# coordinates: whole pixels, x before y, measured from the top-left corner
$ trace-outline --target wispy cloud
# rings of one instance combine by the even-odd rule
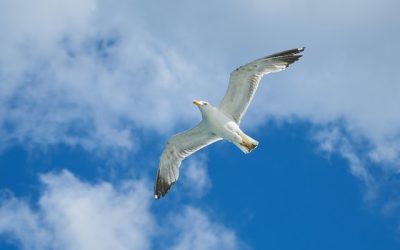
[[[55,5],[44,0],[30,6],[25,6],[29,11],[19,7],[18,3],[4,3],[0,11],[3,20],[0,32],[7,35],[0,39],[1,52],[0,89],[0,134],[4,145],[15,142],[49,145],[60,143],[71,145],[79,145],[89,150],[104,146],[134,149],[134,142],[139,140],[135,128],[144,128],[163,133],[172,129],[179,123],[191,122],[198,115],[190,104],[191,99],[202,96],[207,90],[200,91],[194,86],[200,86],[211,78],[202,75],[195,62],[184,56],[173,46],[160,41],[151,30],[147,30],[134,7],[134,2],[127,1],[115,6],[107,1],[84,1],[80,3],[63,3]],[[181,95],[183,88],[186,95]]]
[[[183,212],[183,217],[181,214],[173,216],[173,222],[178,229],[178,238],[170,249],[177,250],[193,249],[194,250],[203,250],[208,249],[212,250],[225,249],[229,250],[236,249],[247,249],[247,246],[239,241],[234,233],[217,223],[213,222],[201,211],[192,207],[186,207]]]
[[[8,233],[17,239],[24,249],[150,249],[150,238],[155,225],[149,209],[149,192],[145,190],[143,182],[132,182],[126,183],[119,188],[115,188],[108,183],[102,183],[91,185],[75,178],[71,173],[65,171],[59,174],[51,174],[42,176],[42,181],[44,185],[44,191],[39,200],[37,209],[30,208],[29,204],[15,198],[1,202],[1,217],[6,219],[1,220],[2,233]]]
[[[3,199],[0,204],[0,234],[7,234],[19,244],[24,249],[153,249],[158,246],[169,249],[242,249],[243,244],[237,237],[234,232],[209,216],[202,210],[189,206],[177,210],[165,210],[163,215],[157,213],[157,217],[163,216],[163,220],[157,220],[151,209],[153,200],[145,180],[127,181],[118,186],[105,182],[91,184],[78,179],[68,171],[64,171],[58,174],[47,174],[42,176],[43,191],[38,202],[34,208],[23,200],[9,195],[8,199]]]
[[[207,161],[206,155],[200,155],[191,158],[187,160],[187,162],[183,165],[184,169],[182,169],[182,178],[181,180],[183,185],[186,189],[189,194],[189,196],[197,198],[205,194],[205,193],[211,186],[211,180],[209,179],[208,172],[207,164],[206,159]]]
[[[319,144],[319,150],[329,156],[333,154],[338,154],[342,156],[346,160],[347,160],[350,167],[350,171],[353,175],[361,180],[364,184],[366,188],[365,197],[368,201],[369,200],[376,198],[378,190],[377,189],[377,185],[375,177],[371,174],[368,165],[368,160],[360,158],[358,151],[354,145],[350,141],[347,136],[342,133],[337,127],[332,127],[330,128],[320,129],[315,132],[313,136],[314,140]]]
[[[0,209],[1,218],[0,219],[0,234],[9,236],[8,239],[25,249],[45,249],[49,247],[50,243],[50,236],[48,231],[41,223],[41,217],[37,214],[33,213],[29,205],[25,202],[14,197],[9,197],[6,199],[2,198]],[[31,236],[34,231],[35,237]]]

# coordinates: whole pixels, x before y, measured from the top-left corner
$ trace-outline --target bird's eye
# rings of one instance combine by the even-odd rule
[[[208,103],[204,103],[204,105],[208,105]]]

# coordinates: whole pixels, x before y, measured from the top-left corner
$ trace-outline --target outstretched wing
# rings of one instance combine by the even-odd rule
[[[283,70],[289,66],[292,63],[298,60],[303,55],[299,55],[300,52],[304,51],[305,47],[289,50],[278,53],[262,58],[256,60],[240,67],[231,72],[229,83],[229,86],[225,95],[218,108],[228,115],[239,124],[242,117],[246,111],[257,89],[261,77],[266,74]]]
[[[203,121],[198,124],[198,125],[191,129],[175,135],[169,139],[160,158],[157,174],[154,187],[154,191],[155,199],[158,199],[166,194],[170,188],[177,180],[179,176],[179,168],[183,159],[204,147],[212,143],[221,139],[221,138],[210,132],[207,128]]]

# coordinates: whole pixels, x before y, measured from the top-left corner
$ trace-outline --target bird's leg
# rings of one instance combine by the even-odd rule
[[[242,138],[242,142],[239,144],[247,148],[250,153],[257,145],[251,143],[243,139]]]
[[[242,138],[242,142],[239,144],[241,145],[246,148],[248,148],[246,149],[250,152],[257,147],[257,144],[254,144],[248,141],[243,137]]]
[[[239,129],[241,128],[237,129],[236,129],[233,134],[234,135],[234,139],[232,140],[231,141],[245,153],[249,153],[257,147],[258,143],[258,141],[257,141],[252,138],[248,136]]]

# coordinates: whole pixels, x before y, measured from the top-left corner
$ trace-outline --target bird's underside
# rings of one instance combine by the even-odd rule
[[[258,142],[245,134],[240,130],[239,125],[241,120],[253,98],[259,83],[262,76],[266,74],[283,70],[302,56],[299,53],[303,51],[305,47],[285,51],[255,60],[234,70],[231,74],[227,91],[224,97],[218,107],[213,107],[206,102],[202,101],[194,101],[193,103],[197,105],[202,113],[203,121],[193,128],[173,136],[169,139],[160,158],[154,189],[154,194],[156,199],[163,197],[177,180],[179,176],[179,168],[183,159],[194,153],[204,147],[216,141],[223,139],[230,141],[240,148],[243,152],[248,153],[254,149],[258,144]]]

